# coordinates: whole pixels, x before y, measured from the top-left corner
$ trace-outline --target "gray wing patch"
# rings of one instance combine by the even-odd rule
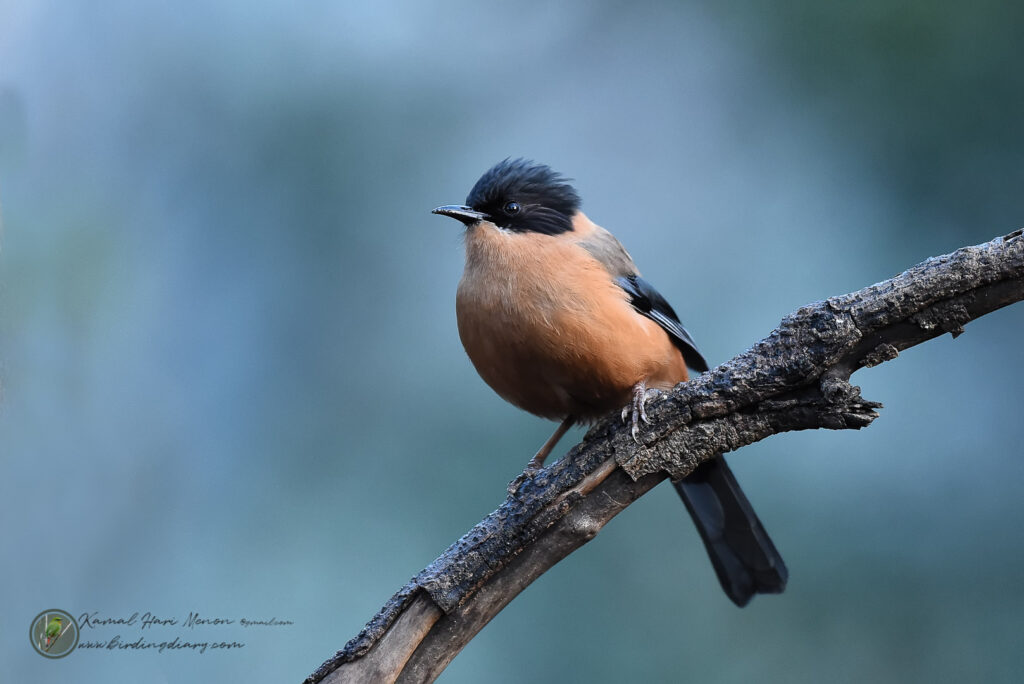
[[[699,351],[695,342],[680,322],[676,313],[660,293],[641,277],[631,257],[618,240],[607,230],[595,225],[593,231],[578,243],[603,265],[616,283],[629,295],[631,304],[637,312],[653,320],[668,333],[673,342],[680,350],[687,365],[701,372],[708,371],[708,364]]]
[[[608,231],[595,225],[593,231],[577,244],[585,249],[598,261],[602,264],[614,279],[636,275],[639,273],[631,257],[619,241]]]

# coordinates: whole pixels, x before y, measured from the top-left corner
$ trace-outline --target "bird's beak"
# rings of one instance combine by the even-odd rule
[[[468,227],[482,220],[490,220],[491,217],[485,213],[477,211],[468,206],[454,205],[445,205],[433,209],[432,213],[451,217],[457,219]]]

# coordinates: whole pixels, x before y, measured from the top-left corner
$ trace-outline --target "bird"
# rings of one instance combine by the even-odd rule
[[[641,274],[620,241],[581,212],[581,199],[569,179],[544,164],[521,158],[507,158],[487,170],[473,186],[463,205],[441,205],[431,212],[456,219],[465,226],[465,268],[456,293],[456,317],[461,343],[479,375],[501,398],[534,415],[561,422],[527,465],[526,472],[538,470],[566,431],[575,424],[592,422],[620,408],[635,441],[641,422],[648,422],[645,403],[654,395],[689,379],[688,367],[703,373],[710,367],[670,304]],[[745,606],[756,593],[782,593],[789,571],[724,459],[719,456],[702,462],[692,473],[673,484],[694,521],[724,592],[737,606]]]
[[[61,616],[55,615],[49,621],[45,629],[45,648],[48,649],[59,637],[64,619]]]

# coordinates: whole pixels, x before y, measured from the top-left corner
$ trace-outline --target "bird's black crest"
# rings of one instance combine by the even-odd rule
[[[551,235],[555,235],[572,230],[572,218],[580,206],[580,198],[567,179],[547,166],[523,159],[506,159],[490,169],[477,181],[466,200],[467,205],[490,216],[493,223],[508,230],[537,232]]]

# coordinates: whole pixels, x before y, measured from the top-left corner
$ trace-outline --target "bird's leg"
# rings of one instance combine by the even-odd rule
[[[641,419],[645,424],[651,424],[646,412],[645,407],[648,397],[648,391],[652,394],[657,394],[657,390],[648,390],[643,379],[633,387],[633,396],[631,402],[625,406],[622,410],[621,418],[624,424],[627,422],[627,417],[631,417],[631,435],[634,441],[639,444],[638,432]]]
[[[544,444],[528,464],[527,470],[535,470],[540,468],[549,454],[558,442],[575,422],[574,416],[567,416],[558,427],[552,435]]]

